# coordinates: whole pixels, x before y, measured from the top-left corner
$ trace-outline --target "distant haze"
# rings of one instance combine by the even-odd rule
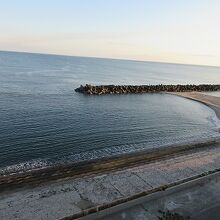
[[[58,0],[40,0],[36,1],[24,0],[8,0],[0,2],[0,50],[7,50],[71,55],[142,60],[209,65],[213,65],[220,66],[220,0],[214,0],[125,0]]]

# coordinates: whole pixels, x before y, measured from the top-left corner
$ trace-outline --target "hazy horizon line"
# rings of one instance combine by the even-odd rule
[[[127,61],[144,62],[157,63],[166,64],[183,65],[195,66],[208,67],[215,67],[219,68],[220,66],[216,65],[202,64],[184,63],[178,62],[171,62],[151,60],[143,60],[128,58],[124,58],[106,57],[88,56],[79,55],[75,55],[63,54],[55,53],[37,52],[26,51],[8,50],[1,50],[0,48],[0,52],[18,53],[25,53],[30,54],[43,55],[60,56],[73,57],[88,58],[101,59],[118,60]]]

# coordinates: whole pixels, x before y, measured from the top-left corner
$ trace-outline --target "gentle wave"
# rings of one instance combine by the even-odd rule
[[[191,84],[195,83],[202,84],[220,83],[219,72],[220,68],[156,63],[101,59],[27,54],[0,52],[0,165],[1,173],[21,172],[34,169],[39,169],[61,163],[66,163],[111,156],[166,146],[189,142],[199,141],[203,138],[208,140],[219,136],[220,123],[212,110],[202,104],[172,96],[159,94],[94,97],[89,97],[74,93],[74,89],[81,84],[133,84],[137,85],[144,84]]]
[[[175,146],[192,145],[192,146],[198,144],[207,144],[211,143],[218,142],[220,141],[220,137],[211,137],[209,138],[201,138],[199,142],[197,141],[192,141],[188,140],[184,142],[168,143],[164,145],[158,146],[154,146],[152,143],[151,147],[148,147],[146,152],[146,144],[143,143],[139,144],[117,146],[110,148],[105,148],[98,150],[93,150],[75,154],[71,155],[61,158],[57,158],[56,161],[51,161],[51,159],[37,160],[32,160],[0,168],[0,177],[2,174],[2,176],[14,174],[18,173],[29,172],[36,170],[48,168],[54,166],[62,165],[67,164],[72,164],[80,162],[105,158],[110,158],[116,156],[124,155],[126,154],[135,153],[143,151],[145,154],[149,150],[157,148],[159,149],[169,147]]]
[[[24,162],[17,164],[15,164],[1,168],[0,171],[0,175],[5,176],[3,175],[8,175],[12,174],[25,172],[30,171],[36,170],[49,167],[50,166],[52,166],[52,164],[45,160],[31,160],[29,161]]]

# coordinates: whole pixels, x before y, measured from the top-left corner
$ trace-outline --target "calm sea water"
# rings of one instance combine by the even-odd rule
[[[0,173],[14,172],[52,165],[58,163],[65,163],[103,157],[152,148],[159,148],[163,146],[185,143],[198,142],[211,139],[219,136],[218,127],[218,120],[212,110],[201,104],[183,98],[162,94],[87,96],[75,93],[74,89],[81,84],[123,84],[196,83],[220,83],[220,68],[156,63],[104,59],[73,57],[5,52],[0,52]]]

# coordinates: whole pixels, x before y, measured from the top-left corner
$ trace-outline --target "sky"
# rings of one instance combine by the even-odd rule
[[[126,59],[143,60],[176,63],[182,63],[220,66],[220,0],[36,0],[0,0],[0,50],[18,51],[69,55],[113,58]]]

